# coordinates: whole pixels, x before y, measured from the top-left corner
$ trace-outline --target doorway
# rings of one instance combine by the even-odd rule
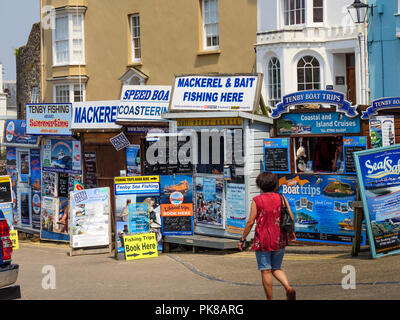
[[[354,106],[356,103],[356,99],[357,95],[356,88],[356,84],[355,63],[355,54],[353,53],[348,53],[350,54],[346,54],[346,74],[347,96],[347,100],[351,102]]]

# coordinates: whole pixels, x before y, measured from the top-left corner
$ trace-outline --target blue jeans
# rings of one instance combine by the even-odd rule
[[[262,271],[263,270],[277,270],[281,269],[281,265],[284,257],[285,250],[284,248],[276,251],[255,251],[258,266],[258,270]]]

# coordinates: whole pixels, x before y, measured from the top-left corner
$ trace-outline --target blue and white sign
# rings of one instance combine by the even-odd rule
[[[378,148],[355,153],[355,160],[357,168],[357,173],[364,210],[372,256],[375,258],[387,254],[400,253],[400,152],[400,145],[389,146],[391,147]]]
[[[376,100],[373,101],[371,106],[362,114],[361,119],[368,119],[372,116],[377,115],[377,112],[384,109],[400,108],[400,97],[393,97],[389,98],[383,98]]]
[[[171,110],[178,111],[176,110],[219,111],[230,111],[234,110],[241,111],[253,111],[259,101],[255,101],[259,93],[260,89],[259,85],[260,81],[259,75],[239,75],[231,76],[206,75],[202,76],[177,76],[175,80],[174,88],[170,106]]]
[[[277,122],[277,135],[291,135],[295,134],[302,135],[339,134],[359,134],[361,129],[359,117],[354,118],[350,118],[341,113],[335,112],[319,112],[317,113],[293,113],[283,114],[281,118]]]
[[[171,86],[124,86],[122,90],[120,107],[119,105],[117,120],[120,121],[166,121],[160,116],[164,113],[167,113],[171,94]]]
[[[72,134],[71,130],[72,104],[68,103],[56,103],[52,104],[26,104],[26,121],[27,125],[26,130],[27,134],[38,135],[48,135],[67,136],[71,136]]]
[[[70,129],[119,129],[122,127],[116,124],[118,109],[120,105],[120,101],[116,100],[117,101],[103,101],[83,102],[79,102],[73,103],[72,124]]]
[[[358,114],[355,106],[351,106],[350,102],[345,100],[344,94],[337,92],[325,90],[313,90],[311,91],[301,91],[294,93],[289,94],[283,97],[282,102],[275,107],[271,107],[272,112],[270,114],[271,118],[279,118],[281,114],[289,112],[289,107],[291,106],[309,104],[322,104],[337,105],[337,112],[340,112],[351,118],[356,117]]]

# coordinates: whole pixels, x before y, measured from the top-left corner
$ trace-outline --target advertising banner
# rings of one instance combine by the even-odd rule
[[[26,120],[6,120],[5,126],[4,141],[5,145],[13,144],[22,145],[26,144],[31,145],[37,145],[39,141],[39,137],[35,136],[27,135],[26,132]]]
[[[141,174],[141,170],[140,149],[140,145],[130,145],[130,146],[126,148],[127,169],[127,175],[130,176],[140,176]]]
[[[395,135],[394,116],[383,116],[371,117],[369,123],[370,130],[371,146],[373,148],[386,147],[392,145],[394,145],[395,141]]]
[[[227,231],[232,234],[243,234],[244,229],[246,224],[246,188],[245,184],[226,183],[226,204],[227,226]]]
[[[52,104],[26,104],[26,120],[27,126],[26,130],[27,134],[38,135],[48,135],[67,136],[71,136],[72,134],[71,130],[72,104],[68,103],[56,103]]]
[[[170,108],[175,111],[181,110],[214,111],[253,111],[259,101],[256,101],[260,91],[260,76],[256,75],[241,75],[207,75],[177,76],[175,80],[171,101]]]
[[[290,173],[290,162],[289,145],[290,147],[289,139],[266,139],[263,141],[264,153],[264,172],[281,173]]]
[[[119,129],[122,127],[116,124],[117,117],[118,113],[118,109],[120,105],[120,101],[116,100],[117,101],[101,101],[81,102],[77,102],[73,103],[73,108],[71,129],[77,130],[82,129]]]
[[[17,198],[17,186],[18,174],[16,166],[16,148],[14,147],[7,147],[6,150],[6,159],[7,167],[6,165],[7,174],[11,179],[11,184],[12,200],[13,222],[14,226],[16,226],[20,225],[21,219],[19,211],[18,213]]]
[[[224,180],[222,178],[204,177],[196,177],[195,182],[195,189],[196,211],[196,218],[197,224],[205,225],[206,226],[220,228],[224,228],[223,199]]]
[[[350,118],[343,114],[335,112],[323,112],[319,113],[293,113],[283,114],[281,118],[277,120],[277,135],[285,135],[296,134],[309,135],[332,134],[359,134],[361,129],[359,117]]]
[[[72,174],[82,174],[81,153],[81,146],[80,141],[73,140],[46,139],[43,144],[43,171],[50,172],[58,172]]]
[[[362,198],[371,251],[373,258],[379,257],[386,254],[400,253],[400,145],[395,145],[390,147],[380,148],[357,152],[355,156],[358,180]]]
[[[324,242],[346,244],[351,244],[354,236],[354,214],[351,204],[355,201],[356,195],[357,182],[355,177],[336,175],[281,175],[279,181],[279,192],[284,195],[287,199],[295,218],[295,230],[297,239],[303,241]],[[362,240],[365,242],[365,233]]]
[[[124,86],[121,95],[121,102],[118,111],[117,121],[166,121],[160,116],[164,113],[167,113],[171,92],[171,86]]]
[[[111,214],[110,193],[109,188],[97,188],[95,189],[90,189],[75,191],[70,194],[70,200],[71,206],[70,210],[71,218],[71,247],[75,249],[78,248],[102,246],[110,245],[111,240],[110,235],[110,218]]]
[[[162,229],[163,235],[193,235],[193,177],[190,175],[165,175],[161,177],[161,203]]]
[[[36,230],[40,230],[41,212],[41,171],[40,150],[38,149],[30,149],[30,174],[31,200],[32,224],[32,228]]]
[[[68,211],[63,210],[62,209],[60,213],[60,208],[64,208],[64,204],[65,203],[61,204],[62,198],[57,198],[43,196],[42,199],[41,226],[41,230],[40,237],[43,240],[58,241],[67,242],[71,239],[68,231]]]
[[[115,207],[116,229],[117,253],[124,253],[124,236],[133,235],[137,233],[146,232],[154,233],[156,237],[159,251],[162,250],[161,216],[160,197],[160,176],[135,176],[133,177],[117,177],[114,179],[115,189]]]

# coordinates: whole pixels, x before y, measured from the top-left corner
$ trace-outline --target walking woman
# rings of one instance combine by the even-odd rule
[[[295,241],[295,233],[289,234],[280,227],[281,201],[281,196],[276,192],[278,183],[276,175],[268,172],[263,172],[257,177],[256,182],[257,186],[261,189],[262,193],[254,198],[251,205],[251,212],[241,239],[238,245],[239,250],[243,250],[243,245],[255,222],[256,222],[254,241],[251,249],[256,253],[258,268],[261,272],[263,286],[268,300],[273,300],[272,287],[272,275],[282,284],[286,291],[287,300],[296,300],[296,292],[289,284],[286,274],[281,268],[283,258],[285,249],[289,241]],[[287,207],[293,220],[293,215],[287,202],[286,198],[282,196]]]

